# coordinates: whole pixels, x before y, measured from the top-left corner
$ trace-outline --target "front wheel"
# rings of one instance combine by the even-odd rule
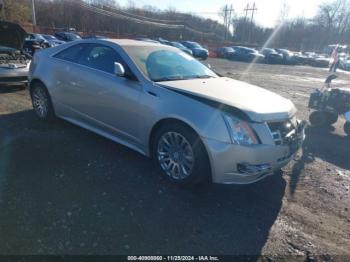
[[[51,100],[49,95],[48,92],[43,84],[39,83],[34,83],[31,89],[31,95],[32,103],[34,111],[38,118],[44,121],[48,121],[54,119],[54,112]]]
[[[159,129],[155,136],[153,147],[153,156],[157,163],[163,175],[164,175],[171,181],[178,184],[196,184],[200,182],[203,182],[209,178],[210,172],[210,166],[206,150],[199,137],[196,133],[186,126],[179,124],[170,124]]]
[[[349,137],[350,135],[350,122],[346,122],[344,125],[344,131]]]

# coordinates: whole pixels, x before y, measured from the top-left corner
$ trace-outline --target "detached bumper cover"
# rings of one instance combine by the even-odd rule
[[[305,138],[305,122],[300,122],[298,126],[297,133],[292,136],[288,144],[280,145],[265,145],[263,144],[251,146],[243,146],[202,138],[208,150],[211,164],[212,174],[212,179],[214,183],[229,184],[247,184],[255,182],[262,179],[267,176],[271,175],[276,171],[289,163],[296,152],[300,149]]]

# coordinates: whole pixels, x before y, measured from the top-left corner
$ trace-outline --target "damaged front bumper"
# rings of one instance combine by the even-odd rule
[[[228,143],[221,142],[209,139],[203,139],[208,150],[211,163],[212,175],[212,180],[214,183],[229,184],[249,184],[260,180],[267,176],[271,175],[276,171],[288,164],[298,150],[300,149],[305,138],[305,130],[306,122],[298,121],[297,127],[284,137],[284,142],[277,146],[275,143],[265,144],[264,143],[250,146],[244,146]]]

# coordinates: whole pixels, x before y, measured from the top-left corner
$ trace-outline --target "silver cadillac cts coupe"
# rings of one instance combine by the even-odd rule
[[[30,69],[30,90],[34,111],[41,120],[48,120],[59,117],[131,148],[154,159],[164,175],[174,182],[181,184],[191,184],[210,179],[213,183],[244,184],[255,182],[273,173],[288,163],[301,144],[304,138],[304,123],[295,118],[296,109],[291,101],[264,89],[242,82],[220,76],[189,55],[176,48],[155,43],[131,40],[108,40],[82,40],[37,52],[34,57]]]

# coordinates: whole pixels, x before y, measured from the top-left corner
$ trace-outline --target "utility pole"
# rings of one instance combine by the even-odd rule
[[[32,21],[33,19],[32,23],[33,21],[33,26],[36,26],[36,15],[35,8],[35,4],[34,0],[31,0],[32,6]]]
[[[224,26],[225,30],[224,35],[224,43],[226,40],[227,35],[226,37],[227,31],[226,27],[227,23],[227,12],[228,8],[227,5],[225,5],[224,10]]]
[[[248,12],[251,12],[250,26],[249,31],[249,35],[248,39],[249,43],[252,39],[253,24],[253,21],[255,12],[258,10],[256,6],[255,1],[252,6],[251,8],[248,3],[247,6],[244,10],[245,12],[245,22],[248,22]]]
[[[248,2],[247,5],[245,9],[244,8],[245,16],[245,20],[247,20],[248,12],[250,11],[250,7]]]
[[[228,40],[227,39],[227,36],[229,32],[229,28],[231,23],[232,15],[232,14],[234,10],[232,4],[231,4],[229,8],[228,5],[225,5],[223,12],[224,12],[224,25],[225,29],[224,36],[224,41]]]

